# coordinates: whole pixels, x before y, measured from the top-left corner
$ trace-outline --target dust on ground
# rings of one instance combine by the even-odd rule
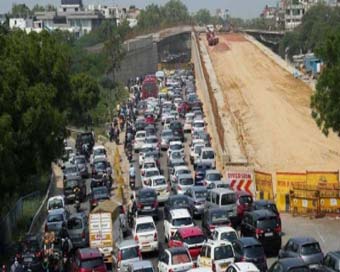
[[[240,34],[228,34],[218,36],[222,47],[227,46],[229,50],[219,50],[219,48],[210,47],[206,44],[219,82],[223,91],[225,108],[221,109],[226,115],[230,109],[236,117],[237,124],[241,127],[247,155],[251,162],[258,168],[268,171],[294,171],[317,170],[338,170],[340,163],[340,140],[334,133],[330,133],[328,137],[324,136],[315,123],[311,116],[310,105],[310,98],[313,92],[307,85],[284,70],[252,43],[247,40]]]

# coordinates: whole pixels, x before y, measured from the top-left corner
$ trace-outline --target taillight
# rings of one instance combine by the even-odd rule
[[[158,201],[156,199],[153,204],[154,209],[155,208],[158,207]]]
[[[278,226],[274,228],[274,232],[279,233],[281,233],[281,226]]]
[[[238,261],[242,262],[245,262],[246,260],[245,256],[241,256],[240,260]]]
[[[139,240],[137,235],[135,235],[134,240],[138,242]]]
[[[168,272],[174,272],[174,270],[173,269],[169,269]]]
[[[143,204],[139,202],[137,204],[137,208],[140,209],[144,208],[143,207]]]
[[[210,230],[214,230],[215,229],[215,225],[210,224],[209,227]]]
[[[119,251],[118,256],[118,261],[119,263],[122,259],[122,253],[123,252]]]
[[[82,239],[85,239],[85,231],[83,231],[82,234]]]
[[[138,249],[138,254],[140,261],[142,258],[142,254],[139,248]]]
[[[216,272],[216,265],[214,261],[212,261],[212,271],[215,272]]]
[[[38,258],[42,257],[41,256],[41,252],[39,251],[35,253],[35,256]]]
[[[48,230],[48,227],[46,223],[45,225],[45,232],[49,231]]]
[[[260,229],[257,228],[256,230],[256,234],[259,235],[264,233],[264,230]]]
[[[125,214],[125,209],[122,205],[121,210],[121,214]]]
[[[178,190],[182,190],[182,187],[179,185],[177,186]]]
[[[158,236],[156,231],[154,234],[154,241],[157,241],[158,240]]]
[[[209,184],[205,181],[203,182],[204,186],[207,186]]]
[[[170,185],[168,185],[166,190],[167,190],[168,193],[169,191],[170,193],[171,189]]]

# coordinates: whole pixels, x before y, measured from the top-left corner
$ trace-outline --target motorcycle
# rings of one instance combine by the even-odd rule
[[[80,190],[77,186],[74,190],[75,196],[75,201],[74,205],[77,212],[79,213],[81,209],[80,197],[79,193],[80,195]]]
[[[135,177],[134,176],[130,176],[129,179],[129,183],[131,190],[135,190]]]

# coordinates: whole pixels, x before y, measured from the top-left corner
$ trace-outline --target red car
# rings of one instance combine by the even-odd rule
[[[193,227],[183,228],[178,230],[172,237],[168,244],[169,248],[176,247],[187,247],[193,260],[196,260],[206,239],[203,232],[199,227],[195,226]]]
[[[147,125],[151,125],[155,124],[155,119],[153,115],[151,114],[145,114],[144,120]]]
[[[178,113],[182,116],[186,116],[184,115],[190,111],[190,107],[188,103],[186,102],[182,102],[178,107]]]
[[[243,191],[236,191],[237,203],[236,201],[237,207],[237,215],[239,222],[241,222],[244,214],[244,212],[249,211],[251,210],[253,202],[253,198],[251,194],[247,192]]]
[[[72,272],[107,272],[107,269],[102,255],[100,251],[96,248],[81,248],[81,249],[76,250],[74,258],[72,259],[71,268]]]

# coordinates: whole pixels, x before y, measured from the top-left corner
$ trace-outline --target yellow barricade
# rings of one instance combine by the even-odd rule
[[[276,195],[276,204],[279,211],[287,211],[287,213],[290,209],[290,194],[289,196],[290,190],[291,190],[293,185],[304,184],[306,184],[306,173],[299,173],[281,172],[277,172],[276,175],[277,184],[276,189],[277,194]]]
[[[312,171],[308,171],[307,170],[306,175],[307,184],[312,186],[327,187],[335,185],[339,185],[339,172],[337,171],[332,172],[322,171],[318,171],[316,172]]]
[[[273,198],[274,200],[272,175],[269,173],[262,172],[258,171],[255,170],[254,172],[256,187],[256,199],[273,200]]]

